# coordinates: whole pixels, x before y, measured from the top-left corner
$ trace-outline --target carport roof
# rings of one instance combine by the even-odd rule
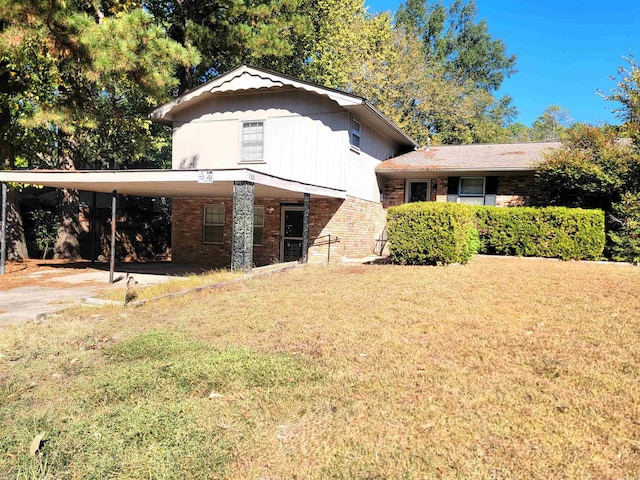
[[[11,182],[107,193],[115,191],[119,194],[173,197],[227,197],[233,195],[233,182],[240,181],[255,182],[255,196],[259,198],[298,197],[302,198],[304,193],[308,193],[317,197],[346,198],[346,190],[321,186],[285,179],[248,169],[215,169],[213,170],[92,170],[88,171],[32,170],[22,170],[0,171],[0,182]]]

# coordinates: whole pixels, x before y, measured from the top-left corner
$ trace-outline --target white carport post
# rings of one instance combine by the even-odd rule
[[[112,205],[111,228],[111,241],[110,264],[110,268],[109,283],[114,283],[115,259],[115,254],[116,232],[116,213],[117,195],[117,191],[113,189],[112,196]]]
[[[2,204],[1,209],[2,213],[1,218],[0,246],[0,274],[5,275],[5,269],[7,253],[7,187],[6,183],[2,182]]]

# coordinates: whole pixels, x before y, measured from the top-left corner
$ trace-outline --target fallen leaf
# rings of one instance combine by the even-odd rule
[[[29,451],[31,456],[34,457],[39,450],[41,446],[46,433],[47,432],[43,431],[33,439],[30,445]]]

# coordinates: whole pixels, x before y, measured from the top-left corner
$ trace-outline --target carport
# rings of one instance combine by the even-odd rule
[[[270,197],[277,198],[284,195],[302,200],[304,208],[303,222],[302,261],[307,262],[309,243],[309,210],[312,195],[319,198],[346,198],[346,191],[280,178],[250,169],[240,168],[236,169],[193,170],[106,170],[94,171],[26,170],[0,171],[0,181],[2,185],[2,223],[0,273],[4,274],[6,261],[7,197],[7,183],[12,182],[112,194],[110,279],[112,283],[115,266],[116,211],[117,195],[122,194],[158,197],[231,197],[233,202],[231,269],[238,271],[250,271],[253,263],[253,210],[255,197]]]

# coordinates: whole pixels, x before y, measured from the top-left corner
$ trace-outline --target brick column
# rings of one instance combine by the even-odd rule
[[[253,263],[253,214],[255,185],[253,182],[241,181],[234,182],[233,199],[232,249],[231,256],[231,269],[234,271],[250,271]]]

